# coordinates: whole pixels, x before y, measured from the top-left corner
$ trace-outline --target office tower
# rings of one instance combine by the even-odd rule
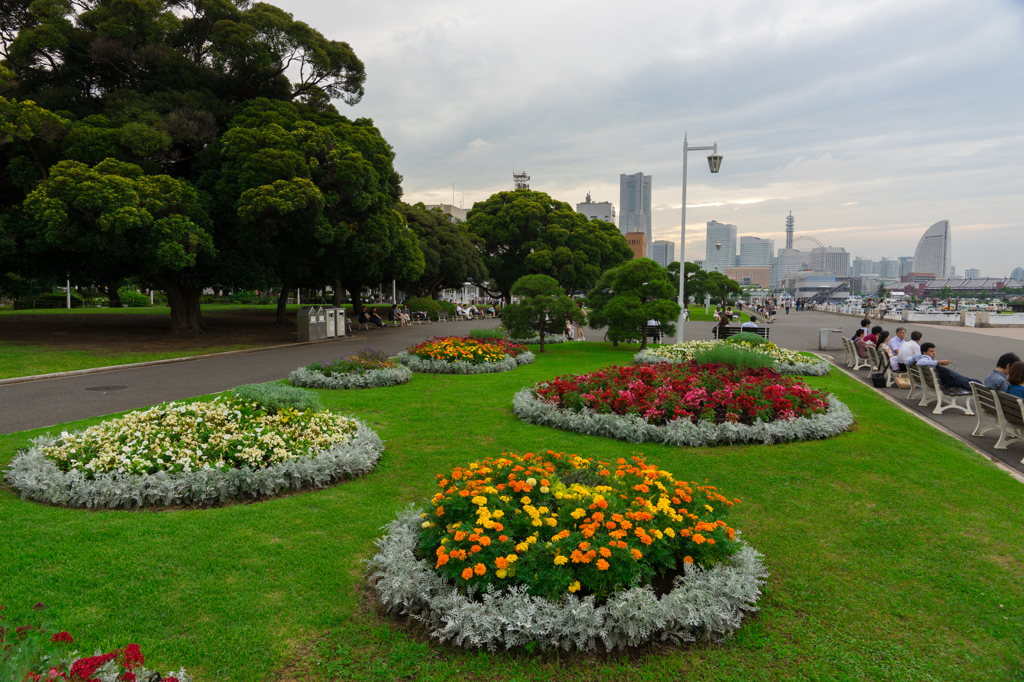
[[[949,220],[942,220],[932,225],[924,234],[918,244],[914,255],[913,268],[913,273],[933,273],[936,278],[948,278],[951,273],[951,232]]]
[[[770,268],[768,287],[774,287],[776,282],[775,276],[774,239],[764,239],[751,236],[741,236],[740,241],[740,261],[739,266],[745,268],[758,267],[756,268],[766,267]]]
[[[651,203],[652,176],[639,173],[628,175],[624,174],[620,175],[620,202],[619,229],[624,234],[631,232],[644,232],[647,244],[653,243]]]
[[[707,223],[707,233],[705,267],[706,271],[716,271],[724,274],[726,268],[734,268],[737,249],[737,229],[735,225],[719,223],[713,220]]]
[[[976,279],[980,278],[980,269],[974,268],[970,268],[965,270],[965,275],[964,275],[966,279]]]
[[[615,223],[616,214],[614,206],[609,202],[592,202],[591,195],[588,191],[585,202],[576,204],[576,210],[590,219],[596,219],[608,222]]]
[[[664,240],[658,240],[653,242],[650,252],[650,258],[667,268],[668,264],[675,260],[674,251],[675,242]]]
[[[852,276],[859,277],[865,274],[869,274],[874,272],[874,261],[870,259],[861,257],[855,257],[852,263]]]
[[[896,259],[900,262],[899,271],[899,276],[902,277],[913,271],[913,256],[903,256]]]
[[[842,247],[819,247],[812,249],[810,256],[810,264],[813,271],[827,273],[838,276],[843,276],[849,272],[850,266],[849,253]]]
[[[883,257],[880,261],[874,262],[871,272],[878,274],[880,278],[887,279],[899,279],[900,261]]]

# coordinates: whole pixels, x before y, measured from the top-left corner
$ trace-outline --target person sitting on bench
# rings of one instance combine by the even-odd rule
[[[1008,379],[1009,386],[1006,392],[1018,398],[1024,398],[1024,363],[1018,360],[1009,367]]]
[[[862,329],[864,336],[871,332],[869,327],[870,323],[870,319],[865,318],[861,320],[861,325],[860,329]],[[852,340],[856,341],[856,333],[852,338]]]
[[[976,380],[965,377],[945,367],[951,363],[950,360],[936,360],[936,347],[934,343],[928,342],[921,344],[921,353],[913,357],[908,364],[915,364],[920,367],[935,367],[940,382],[943,387],[955,387],[970,391],[970,382],[981,383]]]
[[[384,324],[380,317],[374,312],[364,309],[363,313],[360,315],[359,319],[360,323],[373,323],[379,328],[384,327]]]
[[[854,335],[854,344],[859,357],[863,358],[867,358],[867,345],[864,340],[864,331],[862,328],[858,328]]]
[[[865,343],[877,346],[878,344],[878,335],[882,330],[882,326],[877,326],[872,327],[869,333],[866,333],[864,339]]]
[[[915,331],[911,333],[911,341],[905,341],[900,348],[897,355],[897,370],[904,373],[907,371],[906,366],[908,360],[921,352],[921,348],[919,343],[923,335],[920,331]]]
[[[753,315],[748,315],[749,319],[741,325],[741,329],[757,329],[758,325],[756,324],[755,319]]]
[[[1007,378],[1011,367],[1014,363],[1020,362],[1020,358],[1014,353],[1005,353],[998,358],[996,369],[984,379],[984,385],[988,388],[1005,392],[1009,392],[1010,383]]]

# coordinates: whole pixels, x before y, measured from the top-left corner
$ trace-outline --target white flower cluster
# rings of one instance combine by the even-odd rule
[[[326,487],[338,481],[363,475],[374,468],[385,448],[378,434],[359,420],[349,420],[356,424],[356,432],[350,439],[319,452],[290,459],[278,465],[254,469],[247,466],[197,469],[189,472],[160,470],[153,474],[126,474],[117,472],[88,474],[81,470],[61,471],[53,460],[41,452],[55,442],[51,436],[39,436],[28,450],[17,455],[4,474],[4,480],[21,494],[22,498],[60,506],[83,508],[135,508],[151,506],[192,505],[214,505],[241,498],[254,499],[273,497],[284,491]]]
[[[529,423],[590,435],[614,438],[634,443],[653,442],[671,445],[697,447],[744,443],[758,443],[765,444],[801,440],[824,439],[848,430],[855,420],[849,408],[834,396],[829,395],[829,406],[824,414],[765,422],[759,421],[752,425],[726,422],[721,424],[705,421],[695,424],[688,419],[676,419],[663,426],[650,424],[640,416],[599,413],[587,408],[579,412],[556,407],[537,396],[533,388],[524,388],[513,397],[513,409],[519,418]]]
[[[540,343],[540,336],[539,334],[521,339],[513,338],[507,339],[512,343],[524,345],[536,345]],[[567,342],[567,337],[563,334],[549,334],[545,333],[545,344],[558,344]]]
[[[408,367],[400,366],[393,368],[370,369],[362,372],[355,372],[344,374],[335,374],[328,376],[319,371],[311,370],[306,367],[300,367],[290,374],[289,379],[292,385],[309,388],[328,389],[354,389],[393,386],[408,383],[413,373]]]
[[[131,474],[154,473],[159,470],[188,472],[201,469],[246,466],[254,468],[276,465],[293,458],[318,452],[347,441],[356,431],[356,421],[326,412],[300,412],[294,409],[284,409],[268,414],[256,405],[232,399],[218,398],[210,402],[168,403],[142,411],[135,411],[76,433],[62,432],[52,445],[44,448],[43,454],[57,463],[64,470],[81,470],[89,473],[118,472]]]
[[[535,356],[531,351],[525,351],[514,357],[506,354],[501,361],[476,364],[463,361],[451,362],[434,359],[422,359],[405,351],[401,351],[395,359],[415,372],[447,374],[471,374],[494,373],[509,371],[517,368],[518,366],[534,362]]]
[[[700,340],[661,346],[655,346],[634,355],[634,364],[679,363],[691,360],[698,354],[712,350],[719,344],[726,343],[750,351],[769,356],[775,363],[774,369],[781,374],[821,376],[829,373],[831,366],[824,360],[798,352],[780,348],[773,343],[757,344],[746,342],[706,341]]]
[[[461,647],[512,648],[536,642],[541,648],[592,650],[600,645],[607,650],[639,646],[655,641],[721,640],[740,627],[744,613],[757,610],[756,603],[768,574],[761,555],[747,544],[730,559],[710,569],[686,565],[684,575],[676,578],[673,589],[659,598],[651,587],[635,587],[613,593],[599,606],[592,595],[581,599],[568,592],[558,602],[526,594],[525,588],[513,588],[501,593],[491,589],[479,595],[465,594],[434,570],[432,562],[416,559],[414,554],[419,538],[421,510],[411,506],[387,526],[385,536],[377,540],[378,553],[368,562],[370,579],[382,604],[399,613],[406,613],[424,622],[431,635]]]

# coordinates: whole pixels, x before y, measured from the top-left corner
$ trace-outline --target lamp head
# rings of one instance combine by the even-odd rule
[[[716,153],[708,156],[708,160],[711,173],[718,173],[723,159],[722,155]]]

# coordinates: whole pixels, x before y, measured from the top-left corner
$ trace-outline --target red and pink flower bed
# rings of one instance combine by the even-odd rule
[[[651,424],[660,425],[682,418],[693,422],[708,421],[718,424],[725,422],[752,424],[756,421],[771,421],[824,413],[828,406],[828,394],[810,388],[798,380],[781,376],[772,369],[750,369],[724,364],[699,365],[692,363],[630,367],[613,367],[591,374],[559,377],[536,390],[537,396],[556,406],[578,412],[585,408],[598,412],[640,416]]]

